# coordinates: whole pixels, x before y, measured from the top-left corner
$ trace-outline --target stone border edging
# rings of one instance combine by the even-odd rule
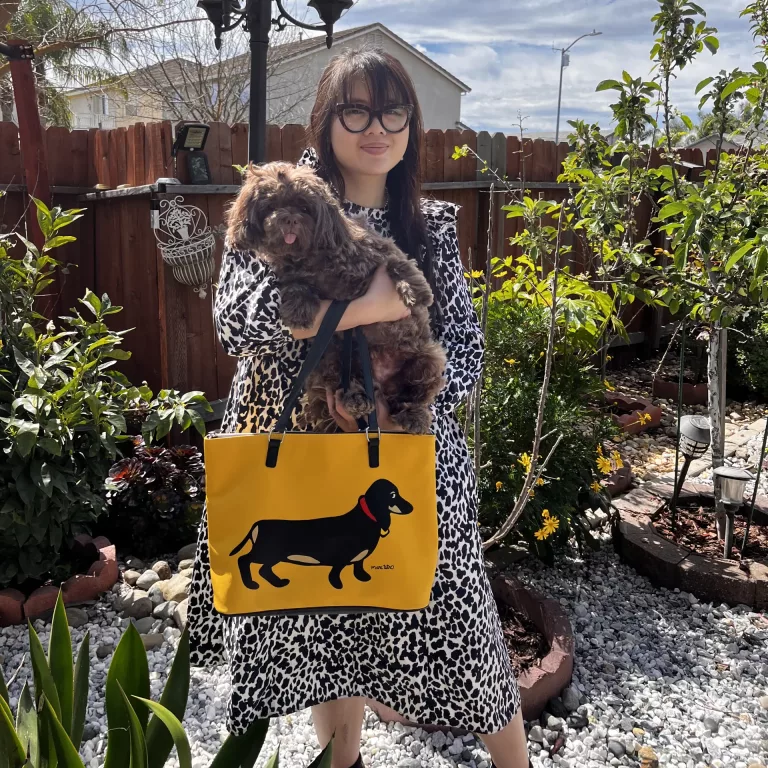
[[[526,615],[546,638],[550,649],[539,665],[525,670],[517,679],[521,694],[524,720],[532,720],[538,718],[549,700],[561,694],[571,681],[574,663],[575,642],[570,622],[558,600],[543,597],[540,593],[526,587],[517,579],[502,574],[492,580],[491,585],[494,595],[517,611]],[[413,727],[419,727],[428,732],[439,730],[461,733],[460,729],[453,727],[412,723],[389,707],[376,701],[368,699],[366,703],[385,722],[395,721]]]
[[[73,605],[95,599],[114,585],[119,577],[115,546],[105,537],[100,536],[95,538],[85,535],[75,537],[75,545],[85,549],[93,546],[98,553],[98,559],[91,564],[87,573],[74,575],[62,584],[60,588],[52,585],[39,587],[25,599],[23,593],[13,588],[0,590],[0,627],[23,623],[28,619],[32,620],[48,616],[55,606],[61,588],[65,605]]]
[[[758,610],[768,610],[768,566],[750,562],[748,571],[740,567],[738,561],[702,556],[659,535],[652,526],[652,518],[672,496],[673,488],[670,483],[649,483],[614,501],[613,505],[618,511],[618,516],[613,520],[612,531],[613,544],[622,561],[629,563],[639,573],[649,578],[654,585],[689,592],[703,601],[733,605],[742,604]],[[714,499],[711,486],[686,482],[680,493],[680,501],[701,500],[705,503]],[[768,497],[758,495],[754,512],[768,520]]]
[[[621,428],[622,432],[628,435],[636,435],[660,426],[662,417],[662,409],[647,398],[641,397],[633,397],[618,391],[605,394],[605,400],[607,404],[619,407],[625,410],[624,415],[612,414],[612,420],[615,425]],[[641,425],[640,420],[641,413],[649,416],[650,420]]]

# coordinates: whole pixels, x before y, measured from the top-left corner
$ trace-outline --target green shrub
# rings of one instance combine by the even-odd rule
[[[114,333],[106,326],[108,317],[120,311],[105,294],[100,298],[88,290],[80,301],[81,311],[74,309],[57,324],[37,312],[59,264],[49,253],[75,238],[59,235],[60,229],[80,217],[79,210],[50,210],[37,200],[38,222],[47,241],[41,250],[17,233],[26,251],[21,258],[12,257],[10,237],[0,241],[0,447],[3,459],[0,463],[0,588],[48,579],[58,581],[72,575],[66,555],[74,535],[88,531],[105,509],[104,481],[113,463],[121,457],[120,444],[130,445],[125,416],[126,410],[135,413],[140,402],[147,407],[141,426],[147,440],[165,436],[173,423],[205,429],[200,416],[194,409],[197,403],[210,410],[201,393],[161,393],[156,400],[146,387],[135,388],[114,366],[131,355],[121,348],[125,331]]]
[[[753,313],[745,320],[735,326],[728,334],[729,347],[728,351],[729,365],[727,385],[729,390],[744,389],[762,400],[768,400],[768,312]]]
[[[507,517],[522,487],[527,468],[526,463],[533,441],[549,326],[549,310],[516,300],[498,300],[490,299],[486,335],[486,353],[481,405],[482,464],[478,479],[480,499],[480,523],[495,530]],[[564,343],[562,334],[557,346],[546,409],[541,454],[545,458],[560,433],[562,438],[543,476],[544,484],[534,487],[534,493],[514,531],[516,538],[523,537],[541,558],[551,562],[556,548],[564,546],[573,532],[579,544],[590,542],[589,527],[582,518],[584,508],[605,504],[604,495],[589,488],[601,477],[596,465],[598,445],[614,433],[614,426],[589,407],[589,399],[604,390],[600,381],[578,345]],[[535,533],[546,528],[545,509],[550,519],[557,518],[559,522],[553,533],[540,540]]]
[[[59,595],[52,622],[47,659],[37,634],[30,622],[28,632],[34,686],[24,683],[14,717],[4,676],[0,665],[0,764],[8,768],[47,768],[57,764],[63,768],[84,768],[84,763],[78,754],[82,741],[89,689],[89,634],[85,635],[74,662],[70,634],[63,601]],[[140,635],[131,624],[122,637],[112,657],[104,690],[99,692],[107,716],[108,730],[105,768],[164,768],[174,747],[180,768],[192,768],[191,747],[182,723],[189,697],[190,679],[189,643],[186,631],[182,635],[159,702],[151,701],[148,660]],[[252,768],[260,754],[270,719],[259,719],[254,722],[245,734],[228,736],[211,764],[211,768]],[[330,768],[332,756],[331,743],[308,768]],[[268,761],[269,768],[278,768],[278,755]]]

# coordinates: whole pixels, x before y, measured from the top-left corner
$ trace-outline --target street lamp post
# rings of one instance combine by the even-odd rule
[[[352,7],[354,0],[310,0],[307,6],[315,9],[321,20],[322,24],[308,24],[294,18],[284,9],[283,0],[275,0],[279,12],[277,18],[272,19],[272,0],[199,0],[197,5],[204,10],[215,29],[215,45],[218,51],[221,45],[221,34],[242,25],[248,31],[251,57],[249,97],[249,144],[248,157],[250,162],[258,163],[265,161],[267,110],[267,57],[269,42],[269,32],[272,26],[283,30],[289,23],[308,30],[325,31],[327,48],[331,47],[333,39],[333,26],[345,11]]]
[[[563,75],[563,71],[565,67],[569,66],[570,57],[568,53],[573,46],[582,39],[586,37],[598,36],[603,33],[593,30],[593,32],[582,35],[575,40],[566,48],[552,48],[561,52],[560,73],[557,112],[556,132],[555,143],[559,143],[559,132],[561,105]]]

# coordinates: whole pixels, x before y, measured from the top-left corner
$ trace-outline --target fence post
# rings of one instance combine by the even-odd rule
[[[28,195],[33,195],[50,207],[51,197],[47,161],[43,131],[38,108],[37,95],[31,58],[24,58],[20,55],[10,57],[10,66],[19,130],[19,139]],[[39,228],[36,211],[28,217],[31,239],[40,249],[43,245],[45,239]],[[19,51],[27,43],[17,40],[10,40],[9,45]]]

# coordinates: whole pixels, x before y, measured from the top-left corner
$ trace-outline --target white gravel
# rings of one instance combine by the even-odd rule
[[[584,560],[568,556],[554,570],[530,558],[514,568],[521,579],[562,602],[576,631],[577,657],[573,685],[586,703],[578,709],[590,718],[588,727],[577,731],[560,721],[537,723],[530,742],[534,765],[588,768],[639,764],[635,751],[642,743],[655,749],[661,765],[683,768],[748,768],[768,761],[768,617],[741,606],[734,608],[700,603],[690,594],[654,589],[647,580],[619,562],[605,534],[601,551]],[[490,758],[478,742],[380,723],[370,711],[364,723],[362,752],[367,766],[401,768],[490,767]],[[92,636],[91,696],[87,716],[87,740],[80,751],[88,768],[99,768],[103,762],[106,734],[103,692],[110,655],[108,645],[118,642],[121,621],[111,608],[111,597],[87,608],[90,623],[71,632],[78,644],[87,628]],[[226,736],[225,712],[229,683],[224,667],[213,671],[194,670],[185,723],[192,747],[195,768],[206,768]],[[297,768],[308,765],[318,748],[308,711],[273,722],[259,768],[280,742],[282,765]],[[0,653],[6,678],[15,670],[27,650],[26,631],[23,627],[0,628]],[[149,653],[153,698],[158,699],[179,633],[167,628],[165,645]],[[553,725],[566,734],[566,745],[552,760],[548,755],[547,737],[554,739]],[[14,711],[25,672],[10,689]],[[48,626],[36,621],[43,644],[47,648]]]

